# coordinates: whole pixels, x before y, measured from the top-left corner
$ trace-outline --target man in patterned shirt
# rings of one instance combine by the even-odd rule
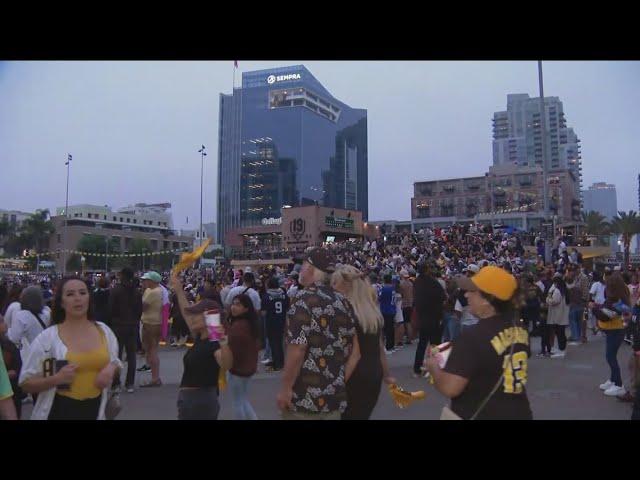
[[[278,407],[282,412],[283,419],[296,420],[339,420],[347,405],[346,384],[360,357],[355,327],[355,317],[351,306],[345,298],[329,286],[330,275],[334,270],[334,262],[327,250],[316,247],[307,253],[299,276],[299,282],[304,286],[291,301],[291,306],[287,315],[286,339],[287,343],[286,359],[282,377],[282,386],[277,398]]]

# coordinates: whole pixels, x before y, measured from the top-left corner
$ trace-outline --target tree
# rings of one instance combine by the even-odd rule
[[[618,216],[614,218],[611,224],[611,231],[616,234],[622,236],[624,251],[624,271],[628,268],[630,256],[630,246],[632,237],[636,234],[640,234],[640,217],[638,217],[637,212],[631,210],[627,213],[622,211],[618,211]]]
[[[148,267],[151,261],[151,257],[146,256],[142,256],[142,255],[150,253],[153,251],[149,241],[145,239],[136,238],[131,240],[128,250],[130,254],[136,254],[141,256],[133,257],[132,263],[136,269],[141,270],[145,269],[145,265]]]
[[[86,255],[86,265],[89,269],[98,270],[104,269],[106,264],[106,257],[97,255],[103,255],[107,253],[107,245],[106,238],[108,237],[97,235],[84,235],[78,243],[76,248],[83,253],[91,253],[95,255]],[[120,249],[118,239],[111,238],[109,242],[108,251],[109,254],[118,253]],[[110,260],[109,264],[113,266],[112,262]]]
[[[596,236],[607,235],[610,225],[608,221],[607,223],[606,217],[595,211],[591,211],[587,212],[582,212],[582,220],[586,225],[585,230],[587,234]]]
[[[45,243],[54,232],[55,234],[55,228],[52,221],[50,219],[50,213],[48,209],[38,210],[33,214],[32,214],[23,222],[21,230],[21,235],[30,248],[35,248],[37,252],[43,251]]]

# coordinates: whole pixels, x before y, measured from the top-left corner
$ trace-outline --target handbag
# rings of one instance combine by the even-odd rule
[[[113,420],[118,416],[122,409],[122,405],[120,399],[120,395],[115,392],[110,392],[105,408],[105,418],[108,420]]]

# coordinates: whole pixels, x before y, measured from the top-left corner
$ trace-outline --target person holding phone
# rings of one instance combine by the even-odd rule
[[[123,367],[118,357],[118,343],[114,334],[103,322],[95,322],[89,287],[81,277],[65,277],[56,290],[51,326],[38,335],[31,345],[18,382],[25,393],[39,394],[32,413],[32,420],[104,420],[109,391],[115,374]]]
[[[177,403],[179,420],[214,420],[218,418],[220,408],[218,398],[219,393],[218,382],[220,369],[227,370],[233,366],[233,358],[221,320],[222,309],[219,295],[215,289],[205,290],[199,303],[190,307],[182,283],[174,272],[170,280],[170,286],[174,290],[180,311],[191,332],[194,339],[194,344],[185,354],[183,358],[184,369]]]

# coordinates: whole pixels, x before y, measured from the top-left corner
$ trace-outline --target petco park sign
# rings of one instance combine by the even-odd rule
[[[267,78],[267,83],[269,84],[273,84],[279,82],[291,80],[300,80],[302,75],[298,74],[288,74],[286,75],[269,75]]]

